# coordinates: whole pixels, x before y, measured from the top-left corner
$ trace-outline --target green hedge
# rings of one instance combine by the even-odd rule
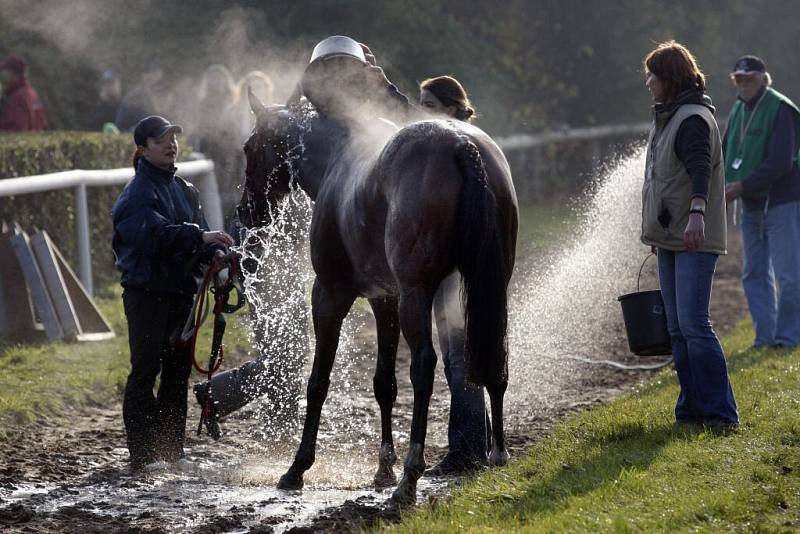
[[[133,150],[132,140],[129,134],[116,135],[82,132],[45,132],[26,134],[0,134],[0,179],[77,169],[109,169],[129,166]],[[76,271],[78,263],[76,241],[74,189],[64,190],[0,198],[0,219],[17,222],[28,232],[35,227],[46,230]],[[99,289],[107,288],[119,278],[114,266],[110,243],[112,232],[111,209],[123,186],[109,187],[89,187],[87,192],[90,214],[90,229],[94,286]]]

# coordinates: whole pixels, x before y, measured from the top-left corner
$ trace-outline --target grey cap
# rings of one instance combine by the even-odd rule
[[[316,45],[311,55],[309,64],[313,63],[318,60],[333,57],[351,57],[365,64],[367,63],[363,49],[358,42],[349,37],[343,36],[332,36],[323,40]]]

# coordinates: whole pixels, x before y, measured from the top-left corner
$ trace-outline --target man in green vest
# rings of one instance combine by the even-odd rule
[[[791,100],[771,87],[771,78],[762,59],[748,54],[737,60],[731,78],[739,96],[730,113],[724,143],[727,202],[741,199],[743,209],[741,221],[744,250],[743,283],[755,331],[754,347],[794,347],[800,345],[800,170],[797,163],[798,147],[800,143],[800,111]]]

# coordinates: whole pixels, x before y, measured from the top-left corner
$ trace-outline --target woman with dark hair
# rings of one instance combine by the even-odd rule
[[[128,325],[131,356],[131,369],[124,392],[123,410],[131,467],[136,471],[157,460],[177,461],[184,457],[183,449],[187,407],[187,386],[191,368],[191,357],[187,346],[177,340],[189,316],[198,286],[193,273],[186,268],[197,256],[202,263],[209,263],[216,251],[231,245],[234,240],[224,232],[209,230],[200,206],[198,190],[176,175],[175,163],[179,149],[176,135],[183,130],[160,116],[150,116],[140,120],[133,132],[136,149],[133,161],[135,175],[120,195],[113,208],[113,249],[116,266],[121,272],[122,297]],[[153,396],[153,387],[160,374],[160,382],[157,396]]]
[[[420,83],[420,106],[432,113],[445,115],[463,121],[470,122],[474,119],[475,112],[465,90],[458,80],[450,76],[440,76],[427,79]]]
[[[461,297],[461,286],[460,273],[455,271],[442,281],[434,299],[434,313],[447,382],[451,395],[448,429],[448,453],[440,462],[427,471],[427,476],[439,476],[456,475],[488,465],[487,452],[491,444],[489,419],[486,408],[483,388],[468,382],[465,354],[465,337],[464,312]],[[474,118],[474,110],[462,85],[452,76],[441,76],[424,80],[420,85],[419,105],[426,111],[432,114],[469,122]]]
[[[738,426],[737,407],[729,380],[724,353],[710,322],[709,307],[713,276],[718,255],[726,253],[725,177],[720,136],[711,100],[705,93],[705,79],[690,51],[681,44],[671,41],[658,45],[644,60],[646,84],[654,102],[654,122],[650,133],[643,190],[643,216],[641,240],[657,253],[659,276],[676,370],[681,389],[675,410],[678,424],[697,423],[724,430]]]

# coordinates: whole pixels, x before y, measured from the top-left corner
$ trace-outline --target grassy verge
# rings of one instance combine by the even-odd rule
[[[524,456],[503,469],[492,470],[465,483],[444,500],[421,508],[399,525],[385,528],[398,532],[451,532],[455,531],[506,532],[642,532],[659,531],[700,532],[797,532],[800,528],[800,351],[746,350],[752,336],[749,324],[743,323],[724,341],[742,422],[739,432],[722,437],[700,428],[674,428],[673,406],[678,392],[674,371],[665,371],[633,393],[597,409],[576,416],[558,425],[551,434]]]
[[[97,299],[97,304],[117,335],[109,341],[86,343],[47,342],[32,344],[16,344],[0,339],[0,433],[12,423],[26,422],[42,417],[67,414],[69,409],[87,405],[105,405],[120,398],[129,369],[129,354],[126,323],[122,306],[121,289],[118,285],[108,291],[109,297]],[[233,362],[240,361],[246,356],[249,345],[246,334],[246,319],[241,310],[228,324],[226,335],[226,356]],[[208,322],[201,332],[197,347],[202,361],[206,361],[210,343],[211,326]]]

